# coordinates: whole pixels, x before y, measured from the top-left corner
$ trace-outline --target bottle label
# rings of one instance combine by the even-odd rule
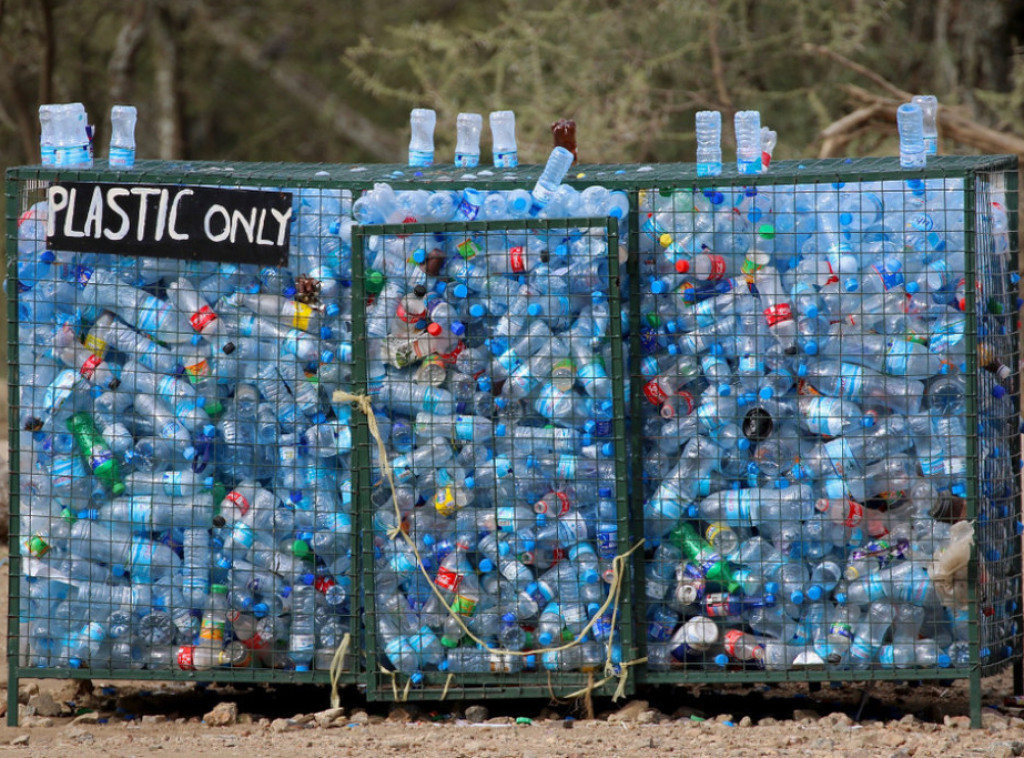
[[[888,347],[885,360],[885,369],[887,373],[896,376],[905,376],[907,373],[908,363],[909,359],[914,352],[915,344],[906,340],[898,339],[891,342]]]
[[[456,152],[455,155],[454,164],[456,167],[469,168],[478,166],[479,160],[479,153],[462,153]]]
[[[463,259],[468,260],[474,257],[482,251],[470,237],[455,245],[458,253]]]
[[[842,519],[842,524],[849,528],[853,528],[857,526],[862,522],[864,514],[864,507],[852,499],[847,499],[843,505]]]
[[[153,553],[156,548],[156,544],[148,540],[143,539],[132,541],[130,548],[128,569],[133,581],[148,584],[153,583],[150,570],[153,559]]]
[[[559,491],[550,492],[551,497],[546,498],[549,502],[553,499],[553,508],[549,507],[547,511],[548,515],[553,515],[557,517],[563,516],[569,512],[571,508],[571,503],[570,499],[566,493]],[[572,477],[566,477],[567,480]]]
[[[147,297],[136,315],[136,326],[139,330],[156,337],[162,326],[172,314],[172,306],[168,303],[153,297]]]
[[[717,312],[717,304],[715,298],[710,298],[701,301],[694,306],[694,313],[696,320],[697,326],[701,328],[712,326],[716,320]]]
[[[852,641],[854,637],[853,629],[851,624],[844,622],[833,622],[829,627],[828,636],[833,637],[838,637]]]
[[[404,301],[400,301],[397,306],[396,311],[396,317],[401,321],[407,324],[415,324],[424,319],[425,319],[427,314],[425,309],[416,313],[411,313],[406,307]]]
[[[189,320],[193,328],[197,332],[202,332],[206,327],[217,319],[217,316],[209,305],[204,305],[197,311],[190,316]]]
[[[643,390],[644,395],[651,404],[658,406],[664,403],[669,394],[661,387],[660,378],[656,378],[644,384]]]
[[[471,221],[475,219],[479,213],[480,209],[480,205],[474,205],[468,198],[464,196],[458,207],[455,216],[462,221]]]
[[[855,364],[841,363],[840,376],[836,377],[834,388],[833,395],[850,400],[857,400],[861,394],[864,368]]]
[[[225,629],[225,621],[212,616],[208,612],[203,618],[199,634],[200,639],[212,641],[223,641]]]
[[[844,437],[838,437],[825,444],[824,449],[834,472],[837,476],[844,477],[848,465],[852,470],[860,467],[848,440]]]
[[[434,162],[434,150],[415,150],[409,149],[409,156],[408,165],[416,167],[425,167],[432,166]]]
[[[737,369],[738,373],[744,375],[751,375],[760,376],[765,373],[764,361],[757,356],[752,354],[745,354],[739,358]]]
[[[44,407],[51,415],[56,413],[67,399],[71,396],[74,386],[78,380],[74,371],[65,368],[48,387],[44,395]]]
[[[201,359],[199,362],[184,366],[186,374],[192,384],[196,384],[211,373],[209,364],[206,359]]]
[[[517,150],[509,150],[505,151],[497,151],[493,152],[493,163],[494,167],[505,168],[513,168],[518,166],[518,154]]]
[[[563,481],[572,481],[576,478],[577,464],[577,459],[575,455],[569,454],[564,454],[559,457],[556,466],[555,475],[556,479]]]
[[[244,517],[249,512],[250,506],[249,502],[241,493],[236,490],[233,490],[226,495],[225,499],[234,505],[238,510],[241,517]]]
[[[514,348],[510,348],[504,353],[495,359],[496,363],[504,369],[506,374],[511,374],[521,365],[521,361]]]
[[[254,543],[255,536],[253,528],[248,524],[241,522],[236,522],[233,527],[231,536],[233,541],[246,549],[251,548]]]
[[[597,551],[600,558],[607,560],[615,557],[618,549],[617,528],[615,523],[603,523],[598,524],[597,531]]]
[[[768,326],[773,327],[780,323],[793,320],[792,310],[788,303],[780,303],[766,308],[763,312]]]
[[[706,615],[712,618],[721,618],[731,616],[730,597],[728,593],[711,593],[706,596],[705,603],[705,609]]]
[[[438,570],[435,580],[435,584],[441,588],[453,592],[457,590],[462,578],[457,572],[441,566]]]
[[[292,327],[304,331],[308,330],[313,313],[313,309],[307,304],[293,301]]]
[[[723,256],[715,254],[707,254],[710,265],[710,271],[707,277],[708,281],[717,281],[723,278],[726,272],[727,268],[726,260]]]
[[[456,613],[462,616],[468,617],[473,615],[477,602],[475,598],[459,595],[453,601],[450,608]]]
[[[724,639],[724,648],[727,654],[733,657],[739,657],[737,654],[737,645],[739,645],[745,636],[744,633],[740,630],[733,629],[726,632]]]
[[[195,670],[194,665],[194,655],[195,645],[184,645],[179,648],[177,652],[177,662],[179,669],[187,671]]]
[[[427,387],[426,386],[421,404],[421,409],[428,413],[435,413],[438,404],[442,399],[443,395],[432,387]]]
[[[92,353],[88,358],[86,358],[79,370],[80,375],[88,380],[92,379],[96,369],[102,361],[100,357]]]
[[[514,246],[509,248],[509,263],[511,272],[516,274],[525,272],[525,267],[524,250],[522,246]]]
[[[82,166],[90,163],[89,149],[87,144],[83,144],[67,147],[58,146],[54,148],[54,164],[59,167],[68,166]]]
[[[133,168],[135,164],[135,157],[136,151],[134,147],[124,147],[111,145],[109,149],[108,158],[108,166],[112,168]]]
[[[711,381],[723,374],[727,377],[732,372],[726,360],[719,356],[708,354],[701,360],[701,366],[707,379]]]
[[[881,265],[876,264],[871,267],[874,272],[879,276],[884,290],[887,291],[904,283],[904,277],[901,269],[898,264],[890,261],[881,263]]]
[[[434,498],[436,511],[441,515],[445,517],[449,517],[455,514],[458,508],[452,487],[444,487],[436,492]]]
[[[851,657],[861,661],[870,661],[874,658],[875,649],[869,640],[861,637],[857,637],[850,646],[850,653]]]
[[[86,335],[83,341],[84,346],[101,359],[104,357],[107,349],[107,342],[97,335],[92,332]]]

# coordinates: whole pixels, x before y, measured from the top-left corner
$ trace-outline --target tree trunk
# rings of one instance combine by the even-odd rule
[[[181,158],[183,154],[183,125],[182,103],[178,84],[179,72],[179,56],[178,41],[175,34],[175,20],[169,8],[157,3],[153,27],[156,52],[155,58],[154,89],[157,108],[156,129],[158,147],[157,154],[160,159],[169,160]]]

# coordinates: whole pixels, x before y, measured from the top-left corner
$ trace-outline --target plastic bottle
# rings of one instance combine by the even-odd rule
[[[411,136],[409,147],[409,165],[416,167],[432,166],[434,162],[434,131],[436,123],[436,112],[432,109],[415,108],[410,113]]]
[[[737,171],[741,174],[760,174],[762,162],[760,113],[756,111],[737,111],[734,117],[734,124],[737,149]]]
[[[471,168],[478,166],[480,155],[480,136],[482,128],[482,115],[475,113],[459,113],[457,117],[457,139],[455,149],[455,166]]]
[[[927,156],[925,142],[923,120],[923,113],[920,105],[913,103],[904,103],[897,108],[897,117],[900,146],[900,166],[905,169],[920,168],[925,167]]]
[[[110,111],[111,131],[108,158],[108,165],[113,168],[130,169],[135,167],[135,129],[137,117],[137,112],[135,106],[113,105]]]
[[[500,168],[514,168],[518,166],[518,159],[517,144],[515,134],[515,116],[512,110],[494,111],[490,113],[489,119],[492,136],[493,166]]]
[[[573,162],[573,154],[564,148],[556,147],[552,151],[542,172],[531,192],[532,202],[529,212],[530,217],[537,217],[550,202]]]
[[[700,111],[696,114],[697,170],[698,176],[717,176],[721,174],[722,166],[721,135],[721,113],[717,111]]]
[[[910,102],[919,106],[922,111],[923,136],[926,155],[937,155],[937,119],[938,105],[937,98],[933,95],[915,95]]]

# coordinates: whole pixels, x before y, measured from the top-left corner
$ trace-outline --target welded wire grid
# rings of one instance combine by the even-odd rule
[[[46,245],[45,181],[8,183],[10,342],[15,495],[12,504],[12,591],[9,641],[14,671],[33,676],[196,677],[209,680],[326,679],[337,649],[352,634],[344,666],[350,673],[359,647],[353,556],[350,407],[329,403],[332,390],[351,388],[350,249],[343,230],[352,194],[341,190],[284,188],[294,198],[288,268],[52,251]]]
[[[597,682],[600,692],[614,691],[630,648],[629,576],[624,566],[618,603],[608,601],[616,586],[613,559],[630,547],[626,504],[623,412],[622,366],[617,289],[618,244],[605,219],[359,227],[354,233],[356,258],[365,261],[367,290],[365,318],[367,383],[395,487],[385,475],[375,439],[368,441],[365,529],[364,578],[371,696],[433,698],[478,692],[482,696],[539,693],[560,696]]]
[[[1017,196],[1005,191],[1006,174],[994,173],[979,181],[977,213],[964,177],[825,183],[705,186],[640,192],[638,314],[634,321],[633,408],[641,410],[642,509],[647,552],[642,587],[648,682],[730,676],[801,678],[823,670],[828,678],[939,677],[1019,656],[1018,512],[1015,312],[1016,300],[1015,254],[1008,240]],[[977,298],[964,288],[973,279],[973,244],[977,245]],[[972,525],[980,563],[969,565]]]

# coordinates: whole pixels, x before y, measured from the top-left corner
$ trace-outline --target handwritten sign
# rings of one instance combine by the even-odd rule
[[[292,214],[292,194],[285,192],[190,186],[69,182],[50,185],[47,194],[48,206],[47,244],[50,249],[134,256],[188,259],[273,266],[287,266]]]

